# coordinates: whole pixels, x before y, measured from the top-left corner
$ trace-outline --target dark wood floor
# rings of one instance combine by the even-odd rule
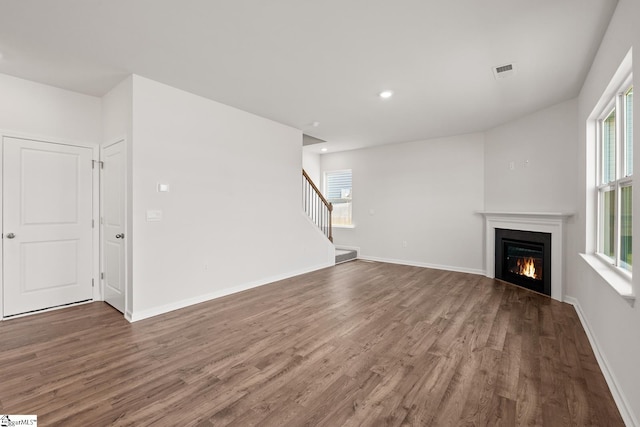
[[[355,261],[131,324],[106,304],[94,303],[0,323],[0,413],[37,414],[40,426],[174,425],[213,426],[395,425],[434,426],[492,425],[615,426],[623,424],[573,307],[519,288],[479,276],[389,264]]]

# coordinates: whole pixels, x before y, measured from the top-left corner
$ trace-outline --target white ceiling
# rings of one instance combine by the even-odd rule
[[[290,125],[322,140],[330,151],[482,131],[534,111],[577,96],[614,9],[617,0],[154,0],[0,0],[0,72],[100,97],[131,72]],[[507,79],[495,80],[491,67],[515,61],[518,73]],[[392,99],[382,100],[376,95],[385,88],[395,91]]]

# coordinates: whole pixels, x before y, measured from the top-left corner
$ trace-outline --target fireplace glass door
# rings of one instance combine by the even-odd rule
[[[508,273],[528,278],[534,280],[543,280],[543,266],[544,262],[543,255],[543,245],[533,245],[510,241],[503,241],[505,248],[504,252],[505,256],[505,267]]]
[[[551,296],[551,233],[544,233],[527,231],[503,229],[496,229],[495,277],[509,282]]]

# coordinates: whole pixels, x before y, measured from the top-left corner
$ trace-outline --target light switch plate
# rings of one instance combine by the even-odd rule
[[[169,192],[170,190],[169,184],[164,184],[158,183],[157,186],[157,191],[160,192]]]

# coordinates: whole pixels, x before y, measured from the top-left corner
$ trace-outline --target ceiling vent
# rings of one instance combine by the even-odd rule
[[[493,67],[493,71],[495,79],[502,79],[513,76],[517,70],[515,62],[514,63],[506,64],[498,66]]]

